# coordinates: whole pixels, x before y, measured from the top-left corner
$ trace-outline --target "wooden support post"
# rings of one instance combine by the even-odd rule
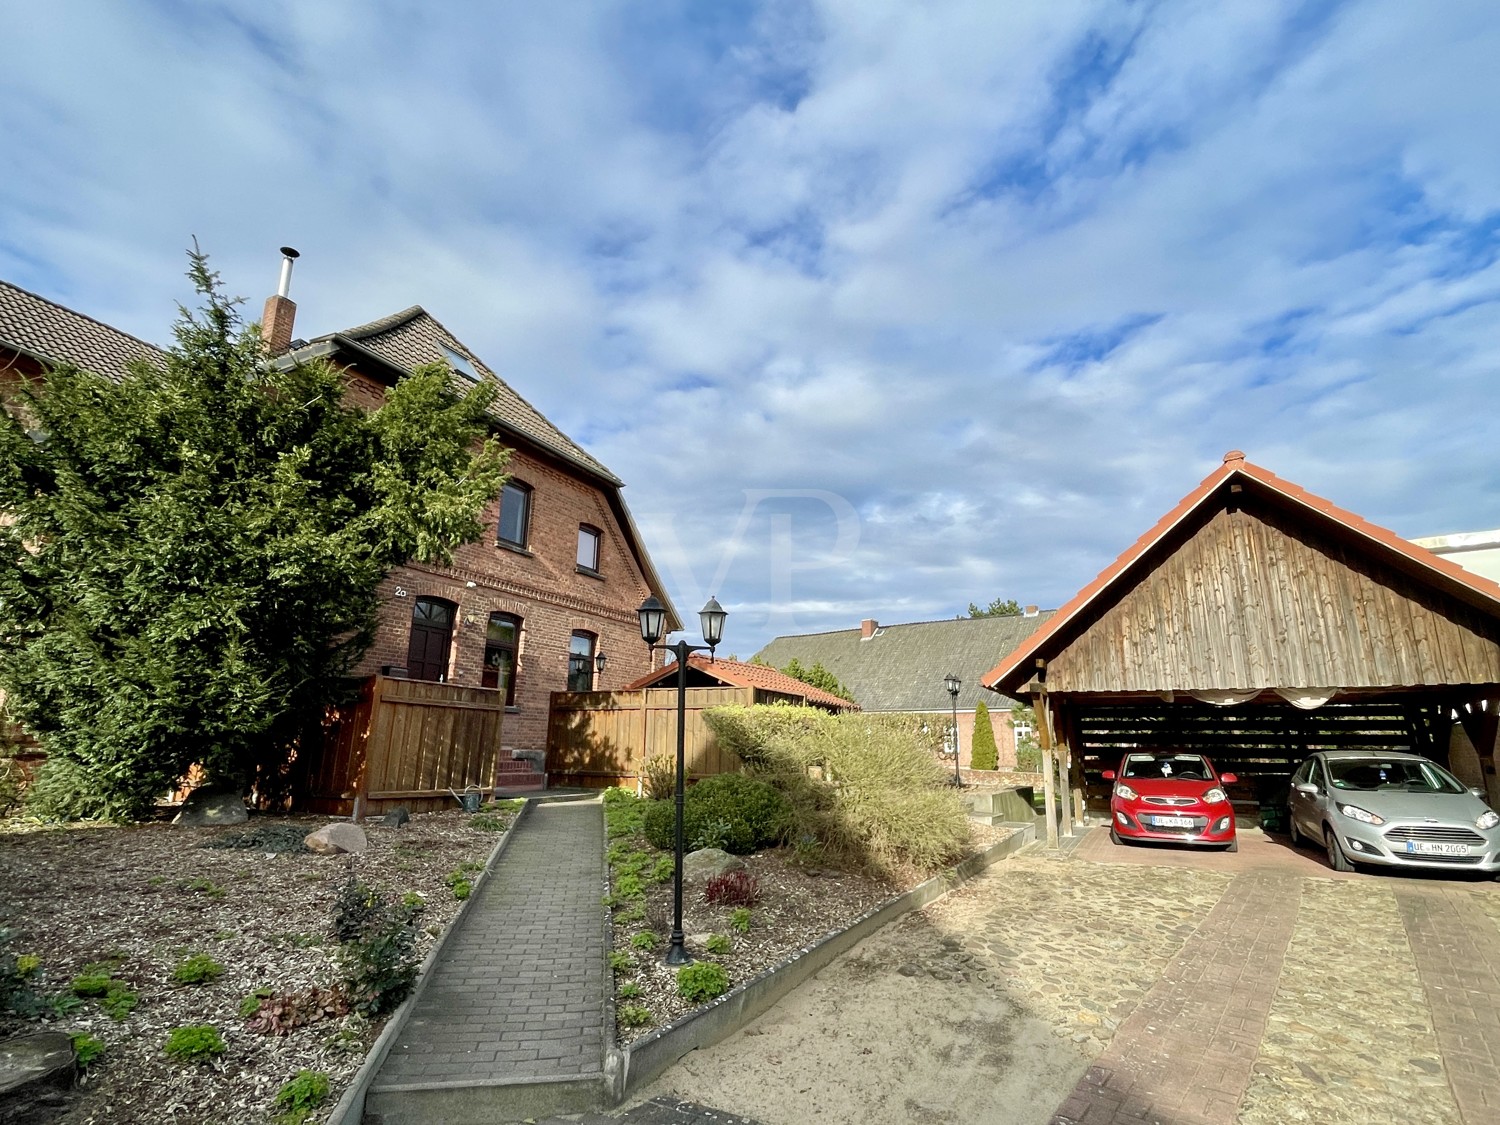
[[[1056,762],[1048,718],[1049,704],[1044,688],[1038,695],[1034,704],[1037,721],[1037,733],[1041,750],[1044,779],[1044,810],[1047,846],[1055,850],[1059,844],[1058,830],[1056,780],[1057,776]]]
[[[1071,748],[1067,741],[1058,737],[1058,724],[1054,724],[1049,700],[1043,720],[1049,732],[1049,741],[1054,748],[1058,773],[1059,823],[1059,835],[1071,837],[1074,835],[1073,805],[1070,786],[1071,764]]]

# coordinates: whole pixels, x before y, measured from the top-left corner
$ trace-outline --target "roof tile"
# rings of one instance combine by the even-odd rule
[[[153,362],[162,362],[166,355],[156,346],[4,281],[0,281],[0,342],[53,364],[67,363],[116,381],[123,377],[130,362],[138,359]]]

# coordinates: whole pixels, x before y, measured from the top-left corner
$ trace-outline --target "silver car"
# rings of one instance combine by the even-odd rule
[[[1416,754],[1362,751],[1329,751],[1312,754],[1293,775],[1289,795],[1290,831],[1294,846],[1305,840],[1326,849],[1329,865],[1338,871],[1354,871],[1354,862],[1392,866],[1459,869],[1493,873],[1500,872],[1500,816],[1485,803],[1483,790],[1468,788],[1445,769]]]

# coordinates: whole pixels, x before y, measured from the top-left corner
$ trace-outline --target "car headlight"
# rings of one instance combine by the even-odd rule
[[[1132,801],[1137,799],[1137,793],[1130,787],[1122,783],[1117,783],[1115,790],[1116,795],[1124,800]]]
[[[1493,810],[1486,810],[1475,822],[1476,827],[1482,830],[1487,830],[1494,827],[1500,823],[1500,813]]]
[[[1215,804],[1224,802],[1227,798],[1223,789],[1217,786],[1208,790],[1202,797],[1203,802],[1209,804]]]
[[[1384,818],[1355,805],[1339,803],[1337,807],[1340,813],[1357,821],[1373,825],[1380,825],[1386,823]]]

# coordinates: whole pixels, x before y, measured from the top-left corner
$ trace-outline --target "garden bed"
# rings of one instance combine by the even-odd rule
[[[506,807],[473,817],[458,811],[416,815],[400,830],[367,823],[369,850],[356,858],[250,848],[214,849],[203,842],[255,829],[269,848],[278,836],[291,841],[329,822],[324,818],[259,817],[234,828],[184,829],[163,825],[15,830],[0,832],[0,925],[13,931],[9,952],[39,959],[28,983],[38,994],[61,996],[77,1006],[47,1020],[54,1029],[91,1035],[104,1045],[62,1122],[249,1122],[274,1120],[276,1092],[302,1070],[325,1072],[330,1092],[306,1122],[322,1120],[356,1071],[385,1021],[338,1014],[279,1036],[253,1033],[240,1013],[241,1003],[258,988],[293,993],[338,980],[337,945],[330,933],[331,907],[352,871],[362,883],[400,896],[414,893],[423,899],[415,957],[421,958],[462,906],[453,889],[462,871],[482,867],[515,813]],[[224,1054],[204,1063],[178,1062],[162,1051],[172,1028],[211,1024],[223,1038]],[[117,1020],[105,1012],[105,997],[72,1000],[75,977],[99,962],[136,1005]],[[173,982],[174,970],[197,954],[223,968],[218,977],[193,985]],[[0,1014],[0,1038],[38,1028],[39,1022]]]

